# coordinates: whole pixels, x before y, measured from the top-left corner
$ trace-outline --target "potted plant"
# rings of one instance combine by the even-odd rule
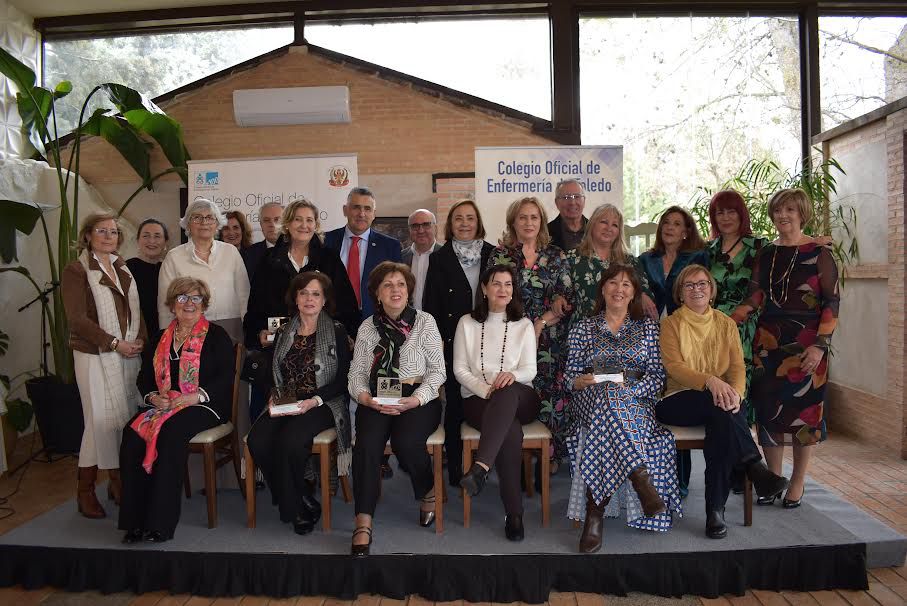
[[[8,461],[15,449],[19,434],[30,426],[33,416],[33,408],[30,402],[21,398],[10,398],[20,388],[26,379],[36,376],[34,371],[26,371],[12,378],[4,374],[0,374],[0,424],[2,428],[6,456]],[[9,343],[9,336],[0,329],[0,357],[5,356],[8,351]]]
[[[36,157],[52,166],[56,173],[59,197],[56,206],[47,207],[28,200],[0,200],[0,257],[6,265],[17,261],[16,232],[30,236],[39,223],[46,248],[50,288],[42,289],[25,265],[0,267],[0,272],[16,272],[31,283],[42,306],[42,333],[46,325],[47,341],[42,340],[42,349],[49,345],[53,358],[53,374],[44,356],[40,377],[26,381],[26,388],[34,405],[45,447],[56,452],[78,452],[82,418],[74,374],[72,353],[68,345],[68,326],[58,285],[64,267],[77,256],[74,246],[79,228],[79,161],[83,136],[100,136],[112,145],[140,177],[141,184],[119,209],[120,214],[143,189],[151,190],[155,181],[166,174],[177,173],[186,184],[188,154],[184,142],[181,126],[142,94],[124,85],[109,83],[96,86],[83,101],[77,127],[70,138],[62,138],[57,131],[56,103],[72,91],[72,82],[64,81],[49,89],[37,85],[35,73],[4,49],[0,48],[0,71],[17,88],[17,108],[23,124],[23,133],[34,149]],[[171,166],[158,174],[151,173],[152,142],[157,143]],[[87,115],[89,103],[98,96],[106,98],[114,107],[98,109]],[[48,216],[57,212],[58,230],[55,241],[51,238]],[[61,431],[50,431],[50,423]]]

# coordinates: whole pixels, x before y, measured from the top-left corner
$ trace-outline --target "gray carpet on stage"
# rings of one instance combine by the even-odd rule
[[[867,563],[870,568],[902,565],[907,554],[907,538],[815,482],[808,482],[802,507],[791,510],[782,509],[779,502],[770,507],[754,506],[754,526],[743,527],[743,496],[731,495],[727,504],[728,538],[714,541],[704,537],[703,462],[700,452],[695,452],[690,496],[683,502],[683,518],[675,519],[674,528],[665,534],[628,529],[622,519],[606,519],[603,553],[621,554],[630,553],[729,551],[810,545],[825,546],[867,543]],[[291,525],[280,524],[268,490],[258,491],[257,529],[245,527],[245,505],[239,490],[231,489],[218,491],[218,528],[208,530],[204,495],[197,493],[183,503],[181,520],[173,540],[163,544],[120,545],[121,532],[116,527],[116,506],[104,501],[109,517],[95,522],[78,516],[74,500],[66,503],[1,536],[0,543],[11,545],[38,545],[63,548],[144,549],[198,552],[286,553],[348,554],[353,522],[353,507],[337,495],[332,499],[332,532],[322,533],[320,523],[316,531],[304,537],[293,534]],[[394,478],[385,481],[375,520],[372,554],[406,553],[479,554],[537,553],[575,554],[580,533],[565,516],[570,479],[565,468],[551,480],[551,527],[541,528],[540,497],[524,498],[526,538],[522,543],[509,543],[503,535],[503,512],[494,473],[482,494],[473,499],[471,528],[463,528],[462,500],[458,490],[451,490],[444,511],[444,533],[438,536],[433,528],[418,527],[418,510],[407,475],[395,468]],[[107,494],[101,486],[98,494]]]

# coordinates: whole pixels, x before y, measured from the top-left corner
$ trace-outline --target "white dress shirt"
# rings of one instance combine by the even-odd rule
[[[411,269],[415,279],[415,286],[413,296],[413,305],[416,309],[421,310],[422,306],[426,276],[429,263],[429,258],[435,246],[434,240],[426,252],[422,253],[418,252],[414,244],[410,247],[413,255]]]

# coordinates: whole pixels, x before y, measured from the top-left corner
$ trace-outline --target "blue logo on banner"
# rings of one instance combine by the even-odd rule
[[[196,186],[215,186],[219,184],[219,172],[215,171],[208,171],[206,172],[198,172],[196,175],[195,182]]]

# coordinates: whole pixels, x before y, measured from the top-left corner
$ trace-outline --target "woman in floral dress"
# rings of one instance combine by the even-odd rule
[[[657,319],[657,312],[645,275],[638,261],[627,249],[624,237],[624,222],[622,213],[614,205],[606,203],[596,208],[587,224],[584,237],[577,248],[567,253],[567,261],[574,290],[573,308],[570,319],[571,328],[577,321],[591,316],[598,296],[598,284],[603,271],[607,269],[612,262],[628,264],[634,268],[641,283],[643,309],[650,318]]]
[[[532,386],[538,391],[542,406],[539,417],[552,431],[553,462],[552,473],[556,471],[557,464],[566,454],[565,439],[568,423],[567,398],[564,390],[562,352],[566,339],[566,316],[572,296],[572,289],[565,254],[561,249],[550,244],[551,239],[547,229],[547,216],[539,200],[534,197],[525,197],[511,203],[506,214],[506,228],[500,243],[490,255],[487,266],[502,265],[515,265],[526,315],[533,323],[538,342],[537,355],[537,374]]]

